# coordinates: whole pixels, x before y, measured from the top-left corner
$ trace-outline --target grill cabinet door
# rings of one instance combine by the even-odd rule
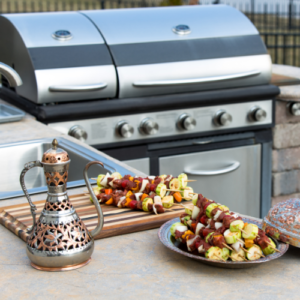
[[[123,161],[123,162],[132,167],[148,175],[150,174],[150,159],[148,158],[142,158],[140,159],[127,160]]]
[[[196,153],[171,156],[159,158],[159,166],[160,174],[170,174],[176,176],[183,172],[187,173],[189,179],[198,180],[187,184],[194,189],[194,192],[203,194],[204,196],[217,202],[226,205],[233,211],[255,217],[260,217],[260,190],[261,168],[261,145],[247,146]],[[191,175],[189,173],[214,173],[217,175]]]

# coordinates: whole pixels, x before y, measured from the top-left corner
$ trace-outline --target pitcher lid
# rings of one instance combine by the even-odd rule
[[[266,233],[278,240],[282,242],[285,242],[297,247],[300,247],[300,199],[296,198],[293,198],[288,200],[281,202],[273,206],[270,210],[267,216],[264,217],[262,226]]]
[[[43,154],[42,162],[44,163],[51,164],[64,163],[69,161],[70,159],[68,153],[64,150],[60,148],[58,148],[58,142],[55,138],[52,142],[52,147]]]

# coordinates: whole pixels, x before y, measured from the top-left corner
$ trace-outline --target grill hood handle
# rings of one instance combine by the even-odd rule
[[[239,73],[231,74],[216,76],[197,78],[185,79],[171,80],[149,81],[142,81],[134,82],[132,86],[141,87],[162,86],[166,86],[184,84],[192,84],[201,83],[214,82],[226,80],[235,79],[258,75],[262,72],[259,70],[253,70],[251,71]]]
[[[2,74],[7,80],[10,86],[10,87],[14,87],[22,85],[22,81],[19,75],[14,69],[9,66],[5,64],[0,62],[0,74]]]
[[[106,88],[107,87],[107,83],[101,83],[97,84],[85,85],[67,86],[51,86],[49,87],[49,91],[54,92],[81,92],[94,91]]]

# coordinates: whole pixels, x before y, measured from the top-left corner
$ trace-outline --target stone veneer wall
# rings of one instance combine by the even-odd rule
[[[294,197],[300,198],[300,116],[293,116],[287,108],[288,102],[286,101],[276,100],[275,113],[275,120],[276,124],[273,130],[273,149],[272,158],[273,162],[272,171],[272,205],[284,200]]]
[[[281,86],[280,88],[281,92],[275,103],[275,126],[273,130],[273,149],[272,158],[273,164],[272,169],[272,205],[290,198],[295,197],[300,198],[300,116],[295,116],[291,114],[287,106],[288,106],[290,102],[300,102],[300,85],[294,85],[292,86]],[[300,79],[300,68],[290,66],[273,64],[272,71],[273,73]]]

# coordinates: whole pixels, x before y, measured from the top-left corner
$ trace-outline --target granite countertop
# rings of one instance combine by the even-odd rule
[[[291,101],[293,101],[300,102],[300,86],[299,84],[297,85],[280,86],[280,93],[277,97],[278,100]],[[300,68],[286,65],[279,65],[273,64],[272,69],[273,73],[282,75],[295,78],[300,79]]]
[[[250,269],[231,270],[208,266],[175,253],[164,247],[160,242],[157,235],[158,229],[118,236],[95,241],[95,249],[90,263],[85,267],[71,271],[58,273],[44,272],[33,269],[26,254],[26,246],[24,242],[0,224],[0,265],[1,299],[64,299],[70,297],[74,299],[100,299],[104,298],[113,299],[209,299],[255,299],[259,298],[268,299],[299,299],[298,290],[300,259],[300,249],[291,247],[285,255],[278,259]],[[63,135],[27,116],[21,122],[0,124],[0,144],[45,137],[55,137]],[[27,202],[23,196],[15,200],[8,200],[0,201],[0,206],[10,205]],[[69,194],[80,193],[84,188],[68,190]],[[34,195],[33,200],[45,199],[45,194]],[[82,143],[72,138],[64,136],[76,142]],[[96,150],[86,145],[91,150]]]

